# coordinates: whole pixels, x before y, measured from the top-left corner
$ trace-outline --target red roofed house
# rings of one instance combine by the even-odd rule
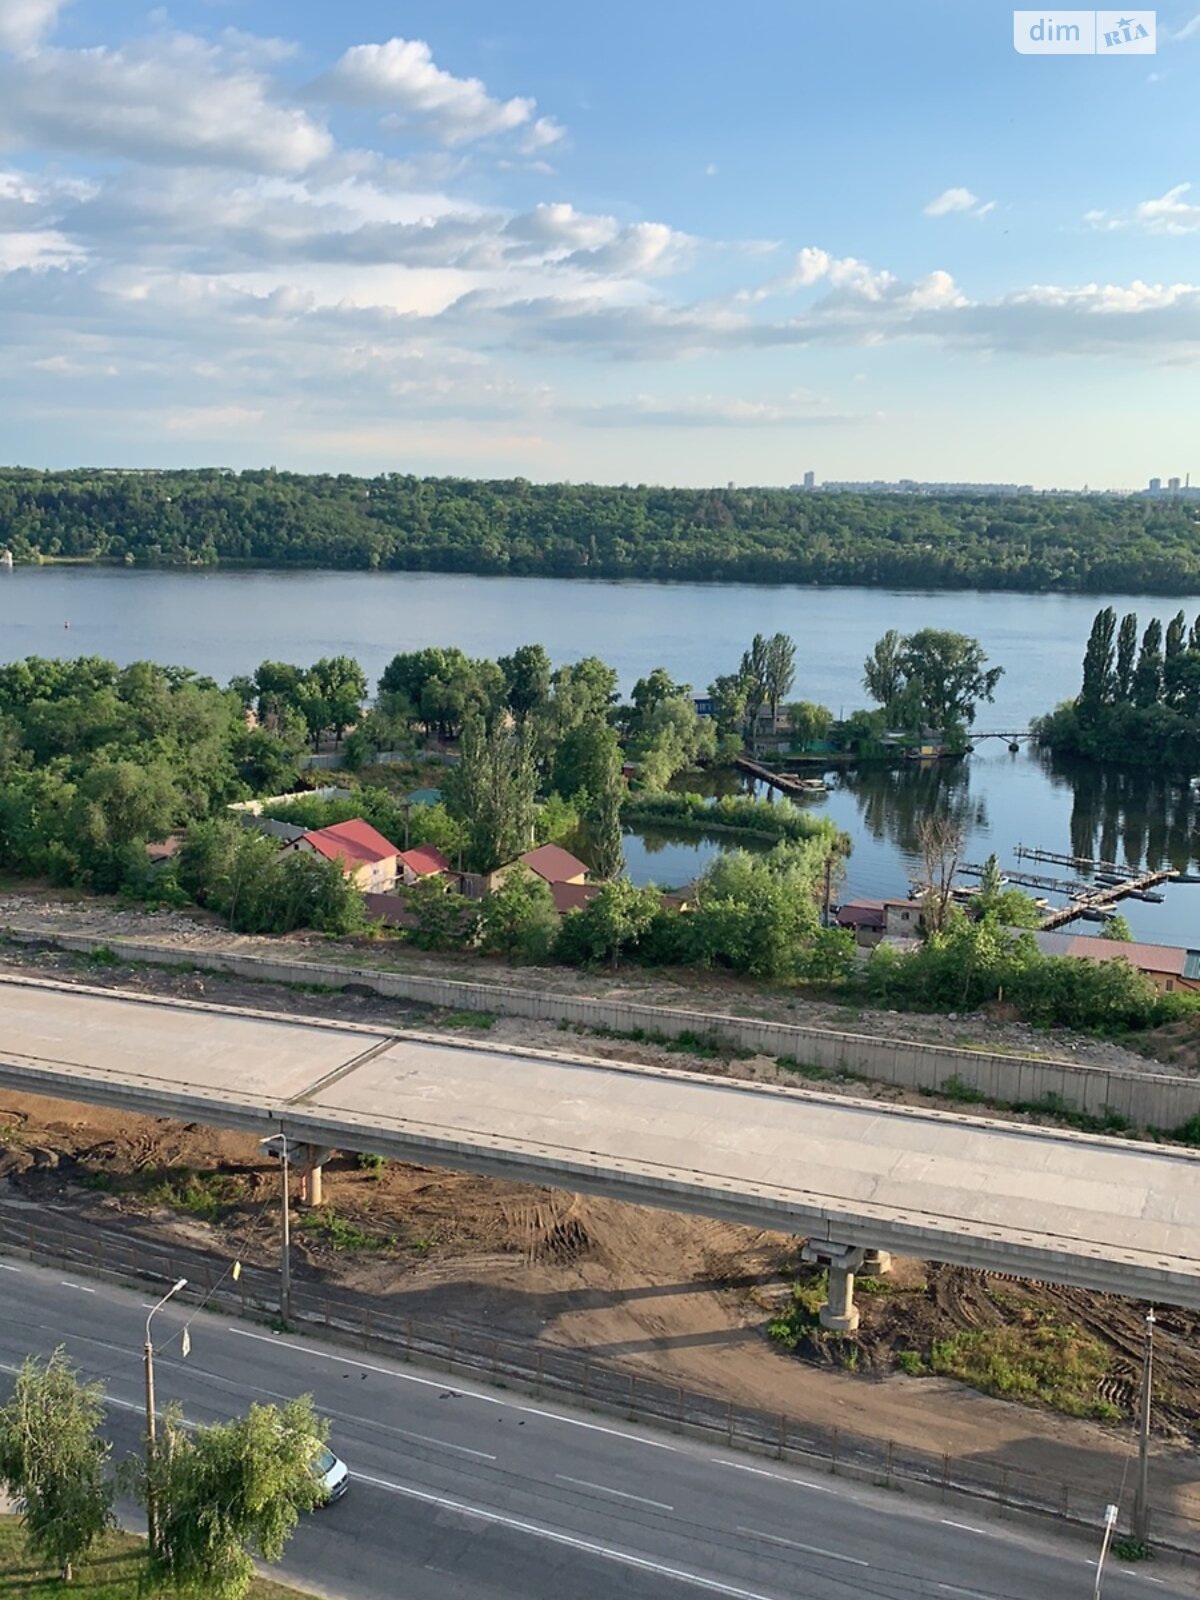
[[[401,852],[398,857],[399,871],[404,885],[411,886],[425,878],[442,875],[450,870],[450,862],[440,850],[430,845],[423,845]]]
[[[394,887],[398,873],[399,853],[397,847],[364,820],[354,819],[306,833],[284,848],[309,851],[339,864],[346,875],[362,890],[373,893],[386,893]]]

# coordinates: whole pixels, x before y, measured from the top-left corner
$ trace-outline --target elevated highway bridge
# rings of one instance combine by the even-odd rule
[[[17,978],[0,979],[0,1087],[299,1141],[313,1153],[339,1148],[584,1192],[803,1236],[811,1257],[830,1264],[830,1293],[823,1319],[830,1328],[854,1327],[853,1273],[885,1270],[888,1251],[1200,1309],[1200,1152],[959,1115],[526,1049],[447,1042],[445,1038]]]

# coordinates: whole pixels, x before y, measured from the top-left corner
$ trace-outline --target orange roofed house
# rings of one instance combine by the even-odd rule
[[[553,888],[557,885],[583,885],[588,879],[588,866],[560,845],[549,843],[528,851],[517,859],[498,868],[487,876],[486,886],[488,890],[495,890],[517,866],[523,866]]]
[[[365,820],[354,819],[304,834],[284,848],[311,852],[338,863],[345,874],[365,893],[386,893],[394,888],[398,874],[400,851]]]

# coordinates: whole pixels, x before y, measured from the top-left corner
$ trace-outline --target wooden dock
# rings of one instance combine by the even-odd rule
[[[774,772],[752,758],[740,754],[735,761],[736,767],[784,794],[799,797],[807,797],[827,792],[827,787],[823,780],[818,778],[800,778],[787,774]]]
[[[1043,930],[1053,929],[1080,916],[1086,916],[1092,912],[1103,912],[1125,898],[1148,898],[1155,886],[1179,877],[1178,871],[1174,868],[1144,873],[1135,878],[1127,878],[1117,883],[1098,887],[1065,907],[1049,912],[1040,925]]]
[[[1097,871],[1114,881],[1089,884],[1079,879],[1067,880],[1034,873],[1010,870],[1002,872],[1006,883],[1064,896],[1068,902],[1065,906],[1048,909],[1039,925],[1042,930],[1051,930],[1076,919],[1106,920],[1113,906],[1127,897],[1155,901],[1163,898],[1154,892],[1157,885],[1181,878],[1180,872],[1173,868],[1146,871],[1085,858],[1018,846],[1015,853],[1020,858],[1069,866],[1081,871]],[[957,869],[963,875],[981,877],[985,869],[979,864],[963,864]]]

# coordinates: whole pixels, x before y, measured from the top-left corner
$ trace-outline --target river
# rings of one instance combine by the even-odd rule
[[[624,688],[657,664],[701,689],[719,672],[732,670],[755,632],[787,631],[798,646],[795,697],[818,701],[841,713],[864,703],[861,662],[886,628],[948,627],[979,637],[992,662],[1005,668],[993,705],[980,706],[977,728],[1016,729],[1077,690],[1087,632],[1100,605],[1167,617],[1178,605],[1145,597],[606,582],[398,573],[128,571],[108,568],[43,567],[0,572],[0,656],[97,654],[125,663],[138,659],[185,664],[225,681],[269,658],[305,664],[337,652],[355,655],[374,679],[394,653],[434,644],[456,644],[472,655],[498,656],[525,642],[541,642],[557,663],[596,653],[619,670]],[[1009,866],[1016,843],[1184,867],[1197,856],[1194,809],[1188,795],[1148,774],[1103,774],[986,739],[966,761],[925,771],[863,771],[832,778],[830,794],[814,804],[850,834],[855,844],[844,891],[848,895],[904,894],[915,865],[915,825],[932,804],[950,805],[966,824],[972,860],[994,849]],[[1177,885],[1160,907],[1125,901],[1122,909],[1139,938],[1200,946],[1200,886]],[[627,843],[632,877],[669,884],[685,883],[718,845],[650,833]]]

